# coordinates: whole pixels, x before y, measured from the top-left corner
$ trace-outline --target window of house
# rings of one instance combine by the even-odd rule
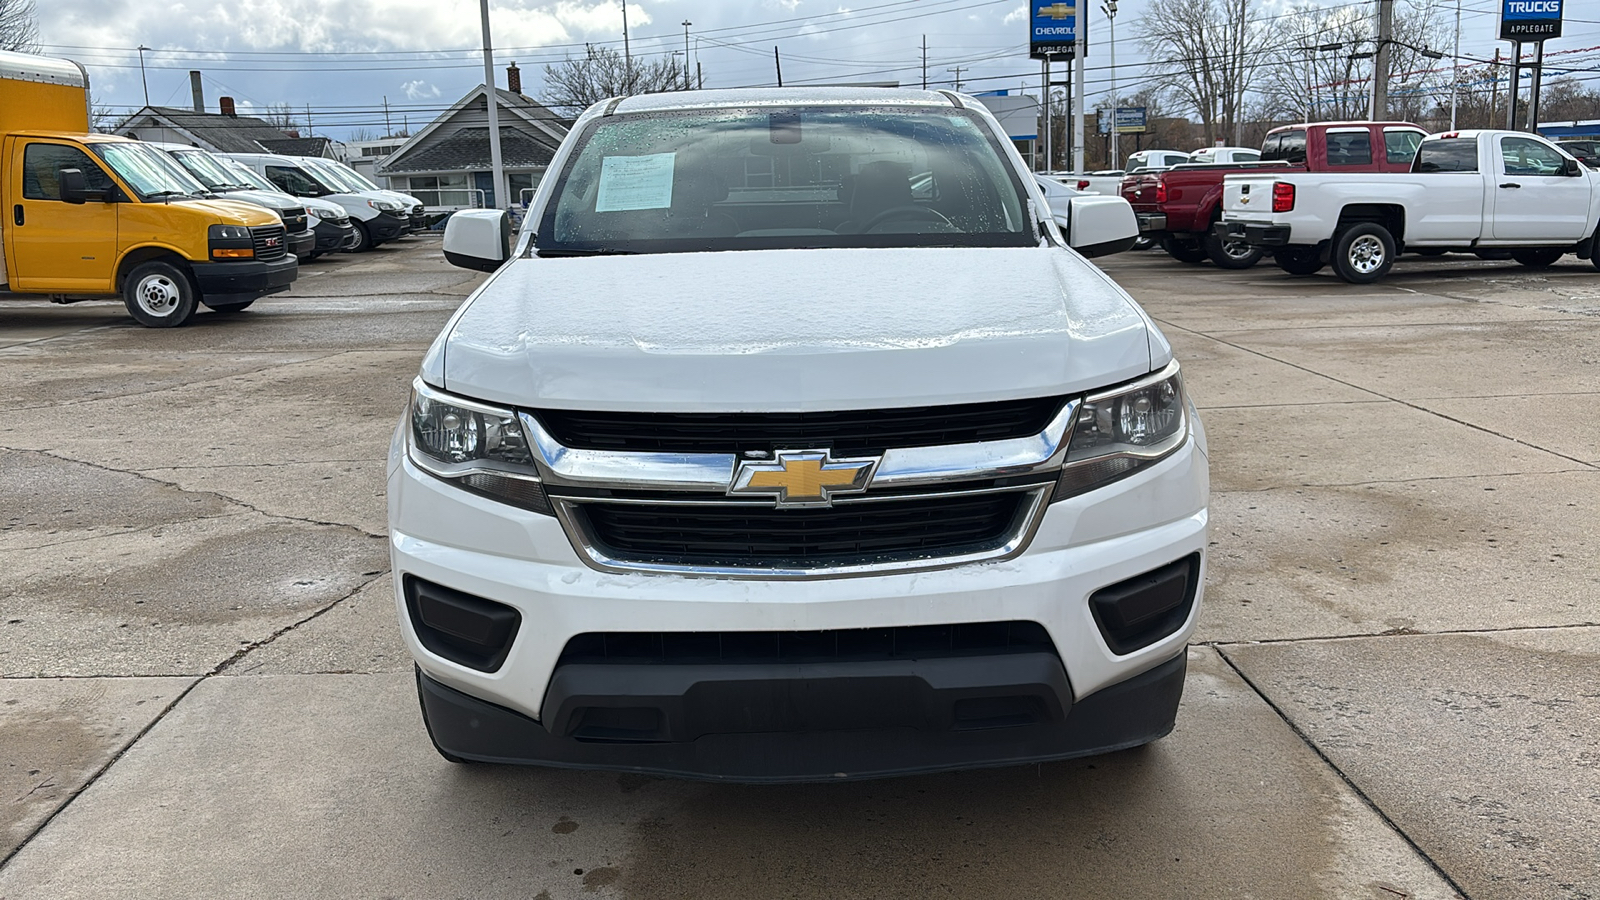
[[[429,207],[474,207],[482,205],[478,192],[471,189],[469,177],[466,173],[441,175],[411,176],[408,180],[407,192]]]

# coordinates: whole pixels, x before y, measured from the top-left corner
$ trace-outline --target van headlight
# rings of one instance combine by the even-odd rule
[[[431,475],[494,500],[544,514],[552,513],[534,464],[532,452],[517,412],[450,396],[425,385],[419,379],[414,382],[407,419],[407,447],[412,462]]]
[[[310,212],[319,219],[328,220],[336,220],[340,218],[344,215],[341,211],[314,207],[310,207]]]
[[[1179,364],[1175,360],[1163,369],[1130,384],[1086,396],[1073,427],[1065,462],[1053,499],[1060,500],[1103,486],[1171,455],[1186,442],[1189,430]]]

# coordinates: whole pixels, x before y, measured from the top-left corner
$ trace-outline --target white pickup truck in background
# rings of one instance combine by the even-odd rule
[[[1485,130],[1442,133],[1423,139],[1410,173],[1272,173],[1228,175],[1225,180],[1223,220],[1216,226],[1221,237],[1271,249],[1279,266],[1294,274],[1311,274],[1330,263],[1339,277],[1350,283],[1371,283],[1388,272],[1399,252],[1463,252],[1511,258],[1529,267],[1547,267],[1569,252],[1596,263],[1596,226],[1600,219],[1600,176],[1542,137],[1514,131]]]

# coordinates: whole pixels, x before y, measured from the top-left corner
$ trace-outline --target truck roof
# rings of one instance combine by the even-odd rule
[[[139,141],[121,136],[95,133],[71,132],[43,130],[18,130],[7,133],[25,137],[54,138],[59,139],[63,138],[85,143],[139,143]]]
[[[76,62],[19,52],[0,51],[0,79],[5,79],[63,85],[87,89],[89,77],[83,67]]]
[[[1296,123],[1280,126],[1269,130],[1268,135],[1289,130],[1318,128],[1371,126],[1386,127],[1403,127],[1427,131],[1414,123],[1403,121],[1381,121],[1343,120],[1341,121],[1323,121],[1307,123]]]

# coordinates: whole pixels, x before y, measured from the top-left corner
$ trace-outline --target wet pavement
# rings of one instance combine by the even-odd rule
[[[446,764],[431,749],[417,713],[410,661],[398,638],[384,540],[383,459],[421,351],[482,276],[445,265],[434,238],[309,263],[292,292],[170,332],[137,328],[117,304],[2,301],[0,306],[0,900],[82,897],[909,897],[1592,898],[1600,895],[1600,681],[1600,426],[1600,272],[1570,257],[1546,272],[1464,258],[1404,262],[1376,286],[1180,264],[1157,252],[1111,256],[1102,265],[1146,306],[1172,340],[1210,434],[1213,482],[1211,576],[1176,731],[1148,748],[1068,763],[860,783],[771,787],[712,785],[639,776]]]

